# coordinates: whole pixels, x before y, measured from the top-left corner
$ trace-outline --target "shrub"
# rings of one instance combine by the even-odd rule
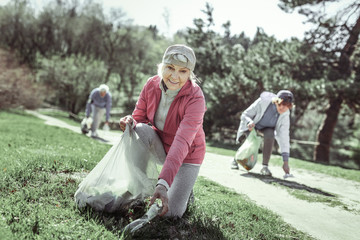
[[[45,88],[40,84],[35,82],[34,73],[25,65],[20,65],[14,54],[0,48],[0,109],[6,109],[13,108],[21,106],[28,109],[33,109],[38,107],[42,104],[45,94]]]
[[[37,78],[51,88],[55,95],[47,97],[47,101],[61,108],[73,113],[78,114],[81,110],[85,108],[86,103],[91,90],[105,81],[105,77],[107,70],[104,62],[97,60],[90,60],[82,56],[74,56],[63,58],[55,56],[49,59],[44,58],[39,61],[41,66]]]

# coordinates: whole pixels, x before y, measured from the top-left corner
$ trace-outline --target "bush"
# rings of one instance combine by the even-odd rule
[[[42,104],[45,94],[45,87],[35,82],[35,78],[33,72],[25,65],[20,65],[14,54],[11,53],[0,48],[0,109],[6,109],[13,108],[21,106],[28,109],[33,109],[38,107]]]
[[[101,61],[88,59],[82,56],[74,56],[63,58],[54,55],[51,59],[44,58],[40,60],[40,65],[41,65],[38,76],[38,80],[48,85],[53,90],[54,94],[48,97],[47,101],[59,107],[75,114],[77,114],[84,109],[89,95],[92,89],[98,86],[105,81],[105,77],[107,70],[105,64]]]

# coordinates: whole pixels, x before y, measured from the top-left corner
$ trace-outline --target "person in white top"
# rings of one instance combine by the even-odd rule
[[[263,92],[258,99],[245,110],[242,114],[240,123],[237,134],[236,140],[237,144],[242,142],[254,128],[264,137],[263,158],[261,173],[265,175],[272,175],[271,171],[269,170],[268,165],[271,155],[274,141],[276,139],[279,145],[283,161],[283,169],[285,173],[285,178],[290,176],[290,168],[288,163],[290,152],[290,110],[293,106],[294,96],[289,90],[281,90],[276,94],[269,92]],[[231,165],[231,169],[239,169],[237,162],[234,160]]]

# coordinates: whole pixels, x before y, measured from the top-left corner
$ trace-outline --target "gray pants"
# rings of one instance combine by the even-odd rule
[[[167,217],[173,216],[182,217],[182,216],[186,210],[188,201],[200,169],[200,166],[196,165],[188,164],[182,164],[178,172],[175,177],[173,182],[167,193],[169,201],[169,210],[166,214]],[[135,130],[138,135],[143,142],[159,159],[161,165],[165,162],[166,154],[164,150],[163,145],[159,137],[155,131],[149,126],[145,124],[137,124]]]
[[[92,112],[93,124],[92,122],[91,129],[91,135],[93,136],[97,136],[97,132],[96,132],[106,111],[106,109],[105,108],[101,108],[96,106],[92,104],[91,106]]]
[[[263,149],[263,160],[262,164],[268,166],[268,165],[271,155],[274,142],[275,139],[274,128],[263,128],[265,129],[257,130],[262,135],[263,135],[264,140]],[[250,133],[251,132],[248,131],[244,132],[244,135],[248,136]]]

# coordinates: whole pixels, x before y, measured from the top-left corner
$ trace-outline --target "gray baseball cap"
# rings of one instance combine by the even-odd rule
[[[177,44],[175,45],[169,46],[166,50],[164,54],[162,62],[166,64],[172,64],[187,68],[191,70],[192,71],[194,71],[195,66],[196,62],[196,58],[194,52],[190,47],[181,44]]]
[[[284,102],[292,103],[294,99],[293,93],[287,90],[281,90],[277,93],[277,97],[281,98],[281,100],[282,98]]]

